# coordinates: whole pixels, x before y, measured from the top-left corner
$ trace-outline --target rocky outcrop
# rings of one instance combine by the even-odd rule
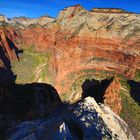
[[[120,90],[121,86],[118,78],[116,77],[115,77],[106,90],[103,97],[104,99],[104,103],[108,106],[117,114],[119,114],[121,110],[122,107],[121,104]]]
[[[17,60],[18,58],[14,47],[15,47],[11,40],[8,38],[6,36],[3,30],[1,28],[0,30],[0,46],[3,51],[4,51],[5,55],[6,56],[11,60]]]
[[[135,71],[135,69],[139,67],[139,62],[138,57],[139,59],[140,51],[138,45],[138,41],[140,37],[139,29],[140,27],[137,23],[140,23],[140,16],[136,14],[125,14],[99,13],[89,12],[85,10],[85,9],[78,5],[78,6],[68,8],[62,11],[58,16],[57,20],[60,26],[60,28],[56,35],[56,44],[55,46],[56,50],[55,55],[56,53],[55,63],[56,61],[57,76],[56,80],[58,84],[57,83],[57,88],[61,91],[62,87],[59,86],[60,81],[63,81],[64,77],[69,77],[67,76],[76,71],[81,71],[85,69],[92,69],[110,71],[115,72],[118,74],[122,74],[130,78],[133,78]],[[122,24],[122,20],[124,21]]]
[[[13,34],[10,34],[10,31],[9,33],[7,29],[9,28],[5,29],[0,27],[0,71],[1,75],[4,75],[3,74],[3,69],[2,71],[1,69],[2,68],[6,68],[10,73],[11,67],[11,61],[18,61],[19,59],[18,54],[19,52],[16,46],[13,42],[15,40],[11,40],[14,38]],[[7,30],[7,33],[4,31]],[[11,36],[11,38],[7,37],[10,36]],[[1,76],[1,79],[3,79],[2,76]],[[6,81],[6,76],[5,79]],[[8,36],[7,34],[8,32]],[[1,70],[2,72],[1,74]]]
[[[0,14],[0,22],[7,21],[7,19],[4,15]]]
[[[123,140],[132,140],[134,139],[131,133],[128,128],[127,124],[118,116],[113,113],[110,108],[104,105],[100,105],[100,106],[95,102],[94,98],[88,97],[87,98],[74,105],[69,105],[65,107],[60,108],[55,112],[50,117],[29,122],[30,121],[22,122],[21,124],[13,126],[8,132],[6,135],[8,138],[6,139],[21,139],[19,140],[26,139],[43,139],[60,140],[64,139],[75,140],[86,139],[84,140],[95,139],[108,139],[106,140],[112,139]]]
[[[118,12],[123,10],[116,9],[100,9],[100,11],[108,11],[104,14],[99,12],[96,8],[95,12],[89,12],[79,5],[78,5],[62,10],[56,20],[48,17],[43,17],[36,19],[29,19],[24,17],[18,18],[13,19],[13,22],[17,22],[24,25],[28,26],[30,24],[39,24],[43,25],[49,23],[45,28],[39,27],[28,28],[23,30],[19,30],[21,35],[20,34],[19,38],[24,46],[31,45],[37,46],[38,48],[54,50],[54,61],[58,63],[55,66],[58,71],[58,78],[63,77],[68,74],[72,72],[73,68],[78,69],[84,69],[86,63],[88,69],[95,67],[102,70],[116,71],[114,72],[121,73],[132,78],[135,72],[135,68],[139,67],[140,63],[138,58],[140,54],[139,45],[139,38],[140,34],[139,30],[140,16],[137,14],[131,14],[127,13],[123,14],[122,12],[119,15],[111,12],[115,11]],[[95,61],[96,57],[97,58],[101,59],[99,66]],[[69,60],[68,64],[66,60]],[[82,64],[83,60],[85,64]],[[67,69],[68,66],[71,69]],[[9,34],[7,31],[7,36]],[[63,73],[63,75],[60,74]]]
[[[58,94],[54,87],[51,86],[51,85],[40,83],[35,83],[23,85],[18,85],[11,83],[13,84],[8,85],[8,88],[4,86],[0,86],[0,139],[4,139],[6,130],[7,132],[8,127],[11,127],[13,123],[16,123],[26,121],[24,120],[29,121],[41,118],[46,117],[49,115],[50,115],[59,108],[61,108],[62,104],[62,103]]]
[[[57,92],[55,88],[50,85],[41,83],[31,83],[33,84],[17,85],[15,84],[9,85],[8,89],[6,89],[7,93],[3,88],[0,88],[0,113],[1,117],[5,117],[5,119],[7,119],[8,118],[6,117],[14,119],[11,121],[15,121],[20,120],[20,121],[27,120],[31,120],[39,117],[43,117],[48,115],[52,113],[56,108],[56,107],[61,105],[62,103]],[[5,125],[6,124],[6,120],[5,121]],[[8,113],[8,117],[7,115]]]
[[[25,17],[16,17],[8,20],[8,23],[14,25],[14,26],[18,26],[23,28],[29,26],[33,26],[37,24],[39,25],[43,25],[42,26],[54,21],[54,18],[52,18],[48,16],[44,16],[34,19],[29,18]]]

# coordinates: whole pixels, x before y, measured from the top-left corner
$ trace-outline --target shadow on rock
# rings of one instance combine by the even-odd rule
[[[57,91],[54,87],[48,84],[42,83],[33,83],[21,85],[15,83],[16,77],[11,68],[11,61],[19,59],[18,54],[23,52],[22,50],[18,50],[18,49],[15,45],[10,39],[6,38],[10,48],[9,49],[11,52],[13,56],[9,57],[5,49],[1,44],[0,47],[0,140],[3,139],[6,132],[9,127],[14,123],[32,120],[45,117],[48,116],[54,112],[57,108],[61,108],[62,103]],[[12,60],[9,58],[13,58]]]
[[[4,90],[1,86],[0,91],[0,132],[1,136],[0,139],[7,129],[7,128],[11,126],[13,122],[18,123],[16,122],[29,121],[36,119],[46,117],[50,115],[56,110],[59,108],[61,108],[62,103],[60,98],[55,88],[52,86],[48,84],[40,83],[32,83],[30,84],[20,85],[12,84],[14,85],[10,85]]]
[[[17,120],[21,120],[28,119],[28,120],[43,116],[52,113],[50,112],[54,110],[55,104],[62,103],[60,98],[56,90],[53,86],[47,84],[41,83],[30,83],[32,84],[18,85],[9,85],[9,86],[5,92],[3,92],[3,95],[0,104],[0,114],[4,114],[6,115],[7,113],[13,115],[13,117]]]
[[[4,47],[3,48],[1,44],[0,47],[0,85],[7,85],[13,83],[15,83],[16,77],[12,71],[11,67],[11,63],[10,56],[8,56],[7,52]],[[11,52],[12,53],[14,54],[16,58],[14,59],[19,59],[18,55],[21,53],[23,53],[23,50],[19,50],[15,45],[10,39],[6,38],[7,41],[9,45]],[[14,52],[11,51],[14,50]],[[15,51],[15,55],[14,53]]]
[[[140,105],[140,82],[136,82],[132,80],[128,81],[128,83],[130,87],[130,94],[133,99]]]
[[[89,96],[94,97],[94,98],[98,104],[98,102],[103,103],[104,103],[104,95],[105,91],[111,82],[112,82],[113,78],[109,79],[106,79],[101,81],[101,82],[97,80],[91,79],[93,80],[86,79],[83,84],[82,87],[82,92],[83,90],[82,97],[85,98]]]
[[[6,68],[0,67],[0,85],[6,87],[6,86],[14,83],[16,79],[16,75],[14,75],[14,74],[11,70]]]
[[[19,58],[19,54],[24,52],[23,51],[22,49],[19,50],[16,46],[13,41],[12,41],[8,38],[6,38],[7,41],[12,51],[13,49],[18,60]]]

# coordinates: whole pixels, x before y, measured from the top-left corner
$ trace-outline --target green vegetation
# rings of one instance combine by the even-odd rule
[[[6,26],[10,27],[13,26],[8,23],[4,21],[1,21],[0,23],[0,27],[8,27]]]
[[[140,70],[136,70],[134,78],[135,81],[140,82]]]
[[[41,27],[41,25],[37,24],[31,24],[26,27],[29,28]]]
[[[140,130],[140,107],[132,98],[130,94],[130,87],[128,83],[128,80],[123,78],[120,79],[121,86],[121,90],[120,94],[121,96],[122,108],[120,116],[125,120],[128,125],[134,136],[138,139],[139,135],[138,137],[138,134]]]
[[[110,61],[104,58],[94,57],[87,62],[88,63],[89,63],[93,61],[99,62],[104,61]]]
[[[120,78],[120,83],[122,88],[125,89],[128,93],[128,95],[130,91],[130,87],[127,81],[128,81],[128,79],[122,78]]]
[[[50,63],[48,63],[51,56],[50,55],[48,52],[38,52],[34,50],[33,46],[31,47],[29,47],[25,49],[24,50],[23,54],[21,54],[20,59],[21,60],[17,62],[13,62],[12,64],[12,68],[13,72],[17,75],[16,82],[17,83],[27,83],[39,81],[45,81],[46,76],[47,78],[48,72],[48,64]]]
[[[83,83],[86,79],[95,79],[100,81],[104,79],[109,79],[113,76],[115,76],[115,75],[120,77],[121,89],[121,93],[120,93],[122,101],[122,110],[120,115],[128,124],[132,132],[137,135],[138,131],[140,131],[140,122],[139,124],[140,118],[140,108],[138,104],[131,98],[130,93],[130,87],[128,83],[127,84],[128,78],[127,80],[124,76],[114,73],[116,72],[101,71],[93,69],[86,69],[72,73],[69,75],[62,81],[61,86],[69,88],[67,92],[66,90],[65,93],[61,93],[61,97],[62,101],[67,101],[71,95],[72,94],[76,97],[75,95],[80,94],[82,93],[82,89],[81,87]],[[46,78],[50,80],[53,84],[54,81],[52,77],[51,78],[53,72],[48,70],[49,61],[51,57],[50,53],[46,52],[38,52],[34,50],[34,45],[32,45],[32,46],[25,49],[23,54],[21,54],[19,62],[13,62],[12,64],[12,68],[13,72],[17,75],[16,83],[24,84],[25,83],[35,82],[39,81],[46,82]],[[135,77],[135,81],[140,81],[140,71],[136,71]]]
[[[85,23],[83,23],[78,27],[77,28],[75,31],[75,32],[72,33],[71,38],[73,38],[78,35],[78,34],[85,25]]]
[[[134,137],[138,137],[138,133],[140,130],[140,108],[138,104],[133,100],[129,94],[123,91],[121,91],[122,107],[122,108],[120,116],[125,120],[133,134],[134,135],[136,136]]]
[[[61,93],[61,99],[64,101],[68,100],[72,93],[75,97],[75,95],[80,94],[82,93],[82,89],[81,87],[83,83],[86,79],[95,79],[100,81],[104,79],[110,79],[111,77],[116,75],[120,77],[121,89],[122,108],[121,114],[120,115],[128,124],[133,133],[139,133],[136,131],[140,131],[140,122],[139,124],[140,118],[140,108],[138,104],[131,98],[130,93],[130,88],[126,78],[124,76],[116,74],[115,72],[101,71],[93,69],[86,69],[72,73],[69,75],[62,81],[61,86],[69,88],[67,89],[69,90],[64,92],[66,93]],[[53,77],[53,72],[48,70],[49,61],[51,57],[51,54],[47,52],[38,52],[34,50],[34,45],[32,45],[32,46],[25,49],[24,50],[23,54],[21,54],[19,62],[13,62],[12,64],[12,68],[13,72],[17,75],[16,83],[25,84],[23,83],[39,82],[37,81],[46,82],[46,78],[50,80],[52,82],[54,82]],[[140,80],[140,71],[137,71],[135,75],[135,80],[138,81]]]
[[[115,72],[101,71],[97,71],[93,69],[86,69],[77,72],[71,73],[71,74],[67,76],[67,78],[63,81],[62,86],[64,86],[64,87],[71,83],[73,84],[69,85],[69,91],[67,91],[67,94],[62,94],[62,96],[61,96],[63,101],[69,98],[71,94],[75,93],[77,94],[81,94],[82,92],[81,85],[82,87],[83,82],[87,79],[95,79],[100,81],[104,79],[109,79],[113,76],[117,76],[120,78],[121,90],[121,94],[120,92],[122,104],[122,108],[120,116],[127,122],[131,130],[136,137],[138,136],[138,131],[140,131],[140,122],[139,124],[140,118],[140,108],[138,104],[133,100],[130,94],[130,87],[128,83],[128,79],[122,75],[120,74],[116,74]]]
[[[60,97],[63,102],[67,101],[68,97],[68,94],[66,93],[64,93],[60,95]]]
[[[116,74],[113,72],[102,71],[98,71],[94,69],[83,69],[85,70],[78,71],[70,74],[62,81],[61,86],[65,88],[66,86],[68,90],[66,91],[67,95],[67,99],[69,99],[70,95],[75,93],[76,94],[80,94],[82,93],[82,89],[81,87],[85,80],[88,79],[90,80],[95,79],[101,81],[105,79],[109,79],[112,78],[113,74],[114,75]],[[61,96],[65,95],[64,94],[63,92]],[[63,100],[63,97],[62,98]]]

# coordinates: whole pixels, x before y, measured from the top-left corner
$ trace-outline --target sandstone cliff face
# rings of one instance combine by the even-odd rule
[[[16,47],[18,48],[31,46],[35,46],[36,50],[46,50],[50,52],[52,57],[49,65],[50,69],[54,71],[55,75],[55,84],[59,92],[62,92],[63,88],[60,83],[67,77],[72,73],[86,69],[91,70],[95,69],[98,70],[102,70],[114,72],[118,74],[123,74],[129,78],[133,78],[136,69],[140,69],[140,49],[139,45],[140,33],[140,15],[125,12],[125,14],[122,10],[114,9],[102,9],[98,10],[88,11],[79,5],[67,8],[61,11],[58,17],[53,21],[43,27],[38,26],[36,27],[30,27],[21,29],[10,27],[4,31],[6,36],[15,43]],[[31,19],[18,19],[18,22],[25,24]],[[8,48],[6,42],[4,47]]]
[[[117,8],[94,8],[90,11],[94,12],[103,13],[119,13],[117,14],[122,13],[131,13],[124,10]]]
[[[84,9],[80,6],[75,6],[77,7],[72,7],[68,8],[61,12],[57,19],[60,28],[56,35],[56,45],[55,45],[58,50],[56,50],[56,60],[58,72],[57,77],[58,83],[64,79],[62,78],[67,76],[75,71],[79,71],[85,69],[92,69],[114,71],[117,73],[121,73],[127,77],[132,78],[135,72],[135,68],[139,68],[139,60],[138,60],[140,53],[139,43],[140,33],[139,31],[140,27],[139,25],[140,21],[140,16],[136,14],[125,14],[105,13],[101,13],[89,12]],[[101,58],[98,62],[96,58]]]
[[[10,61],[14,60],[18,60],[18,54],[16,45],[12,42],[15,41],[12,39],[14,39],[16,35],[15,36],[15,31],[13,30],[10,31],[10,33],[8,28],[6,29],[0,27],[0,58],[1,64],[2,64],[4,65],[0,65],[2,67],[7,67],[8,64],[6,63],[10,63]]]
[[[121,110],[122,106],[121,105],[120,88],[121,86],[118,78],[116,76],[106,90],[104,94],[104,98],[103,96],[104,100],[104,103],[108,106],[117,114],[119,114]]]

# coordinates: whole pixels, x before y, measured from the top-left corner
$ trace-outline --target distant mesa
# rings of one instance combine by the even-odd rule
[[[0,22],[5,21],[7,21],[6,17],[4,15],[0,14]]]
[[[131,13],[127,11],[122,9],[116,8],[94,8],[90,11],[94,12],[103,13]]]

